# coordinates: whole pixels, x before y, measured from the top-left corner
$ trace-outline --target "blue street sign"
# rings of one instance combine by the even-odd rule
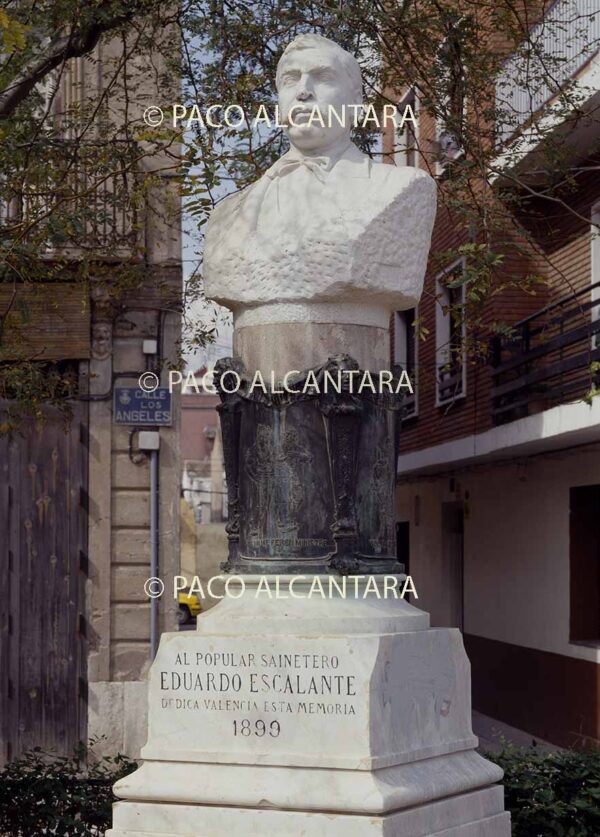
[[[154,391],[149,393],[138,387],[116,386],[114,390],[113,409],[113,423],[118,424],[144,426],[170,426],[172,422],[171,401],[171,394],[167,388],[158,388]]]

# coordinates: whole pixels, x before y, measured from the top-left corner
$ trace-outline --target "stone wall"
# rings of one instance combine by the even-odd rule
[[[112,350],[109,355],[91,360],[90,391],[99,398],[90,404],[90,510],[89,653],[88,666],[89,688],[89,737],[108,736],[97,749],[106,752],[124,751],[135,757],[144,743],[146,702],[144,681],[150,662],[150,603],[144,591],[144,582],[150,575],[150,459],[136,450],[136,436],[131,434],[132,428],[112,424],[112,398],[102,396],[110,390],[111,378],[116,385],[134,385],[147,363],[141,349],[143,338],[158,338],[162,344],[162,357],[173,357],[179,330],[179,314],[162,315],[156,288],[162,285],[178,288],[180,280],[179,266],[164,267],[150,272],[145,295],[145,310],[138,310],[142,303],[131,300],[112,321],[108,320],[110,305],[96,301],[93,314],[95,321],[104,316],[112,331]],[[179,567],[179,518],[180,472],[179,445],[180,419],[177,393],[173,393],[173,425],[160,429],[159,480],[159,573],[169,587]],[[166,594],[160,601],[160,631],[176,629],[176,602]]]
[[[118,750],[137,757],[146,733],[146,676],[150,663],[150,603],[144,591],[144,582],[150,575],[150,459],[136,450],[137,443],[130,427],[113,425],[111,392],[115,385],[136,386],[141,372],[151,369],[161,373],[161,386],[168,384],[165,366],[174,361],[181,331],[180,300],[182,284],[180,194],[172,176],[179,145],[171,141],[168,151],[157,152],[155,146],[139,144],[149,155],[138,160],[138,181],[145,184],[145,206],[138,210],[137,228],[139,240],[126,259],[114,263],[114,275],[126,270],[132,277],[131,291],[119,297],[111,292],[110,270],[104,264],[101,283],[92,279],[92,357],[90,362],[89,541],[88,624],[88,737],[107,736],[95,750],[113,754]],[[147,54],[128,53],[120,37],[101,41],[84,75],[86,92],[91,96],[110,83],[110,115],[116,124],[140,119],[145,106],[178,100],[178,81],[169,79],[163,53],[166,43],[171,48],[172,31],[157,33]],[[180,429],[180,401],[177,392],[172,395],[173,426],[160,428],[159,477],[159,574],[169,588],[179,567]],[[159,632],[176,629],[176,601],[166,594],[159,600]],[[143,354],[143,339],[157,340],[157,356]],[[128,96],[135,90],[134,109]]]

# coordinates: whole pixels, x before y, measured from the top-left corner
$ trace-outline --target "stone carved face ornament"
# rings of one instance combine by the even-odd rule
[[[112,326],[108,323],[101,322],[93,324],[92,337],[92,357],[96,360],[104,360],[110,356],[112,345]]]
[[[287,125],[287,133],[292,147],[308,156],[318,153],[331,153],[338,145],[342,148],[349,143],[353,115],[348,106],[362,103],[362,84],[360,67],[354,58],[331,41],[316,35],[305,35],[298,38],[287,47],[279,63],[277,73],[277,85],[281,118]],[[345,119],[342,126],[336,118],[329,118],[331,107]],[[318,120],[310,118],[316,108],[324,121],[324,126]]]

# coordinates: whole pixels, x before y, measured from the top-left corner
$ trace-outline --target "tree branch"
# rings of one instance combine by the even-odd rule
[[[97,18],[83,29],[72,29],[68,35],[56,35],[41,54],[34,57],[23,67],[0,95],[0,121],[10,116],[21,102],[27,97],[34,87],[63,62],[72,58],[76,58],[90,53],[98,43],[102,35],[120,28],[130,23],[137,15],[149,10],[156,4],[145,0],[139,0],[139,2],[128,2],[126,9],[110,15],[99,6]]]

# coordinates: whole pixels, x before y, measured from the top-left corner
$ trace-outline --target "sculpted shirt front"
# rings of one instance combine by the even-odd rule
[[[240,305],[258,305],[271,302],[363,300],[409,308],[420,294],[435,211],[435,183],[421,170],[374,163],[351,142],[339,158],[304,157],[294,150],[283,156],[254,185],[224,199],[215,207],[206,231],[204,268],[206,295],[233,309]]]

